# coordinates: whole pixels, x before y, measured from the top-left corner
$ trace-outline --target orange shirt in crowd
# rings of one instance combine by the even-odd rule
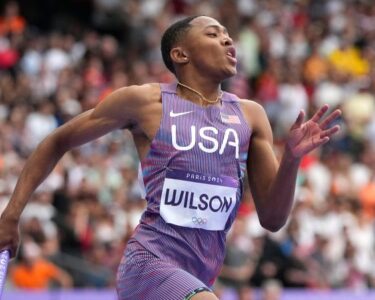
[[[17,17],[7,18],[1,18],[0,16],[0,36],[3,36],[10,33],[18,33],[16,34],[22,33],[25,29],[26,23],[24,18],[20,16],[15,16]]]
[[[370,182],[370,183],[363,187],[359,193],[359,198],[363,208],[365,215],[371,217],[375,217],[375,182]]]
[[[304,76],[308,81],[309,83],[313,83],[315,84],[324,79],[327,74],[328,70],[328,65],[325,59],[321,57],[318,55],[314,55],[310,57],[306,60],[306,61],[303,72]]]
[[[10,273],[10,277],[14,285],[19,288],[32,289],[47,289],[51,281],[57,278],[59,273],[59,269],[53,264],[43,259],[39,259],[31,265],[21,264],[15,265],[12,269]]]

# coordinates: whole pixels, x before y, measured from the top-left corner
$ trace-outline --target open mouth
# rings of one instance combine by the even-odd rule
[[[227,56],[228,57],[229,57],[232,62],[237,62],[236,55],[236,51],[234,47],[229,47],[226,54]]]

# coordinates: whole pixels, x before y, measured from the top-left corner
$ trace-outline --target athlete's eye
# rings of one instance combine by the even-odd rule
[[[213,37],[217,37],[218,36],[217,33],[207,33],[208,36]]]

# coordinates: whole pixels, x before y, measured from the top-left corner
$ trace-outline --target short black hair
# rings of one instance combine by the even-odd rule
[[[166,66],[171,72],[175,74],[175,70],[173,62],[170,56],[170,52],[177,42],[179,42],[186,33],[191,26],[190,22],[196,18],[200,16],[198,15],[194,16],[187,17],[178,21],[174,23],[169,27],[167,29],[164,33],[161,40],[161,50],[163,61]]]

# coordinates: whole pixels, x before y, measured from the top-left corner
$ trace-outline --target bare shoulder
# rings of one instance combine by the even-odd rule
[[[248,123],[253,129],[255,129],[260,126],[266,119],[268,122],[266,113],[264,109],[260,104],[255,101],[246,99],[239,99],[240,106],[242,110],[242,112]]]
[[[138,85],[134,85],[126,87],[121,88],[115,91],[111,95],[107,96],[115,101],[119,101],[122,104],[126,104],[131,106],[135,105],[138,109],[142,105],[147,105],[153,102],[159,101],[160,97],[160,85],[157,83],[148,83],[150,84]]]
[[[248,111],[253,111],[253,110],[258,112],[263,111],[265,110],[263,108],[260,104],[253,100],[245,99],[239,99],[239,101],[240,105]]]
[[[100,103],[95,109],[93,113],[95,115],[105,115],[117,119],[127,121],[127,123],[137,123],[140,117],[148,111],[151,104],[160,102],[160,87],[158,83],[149,83],[151,84],[138,85],[134,85],[118,89],[113,92],[102,101]]]

